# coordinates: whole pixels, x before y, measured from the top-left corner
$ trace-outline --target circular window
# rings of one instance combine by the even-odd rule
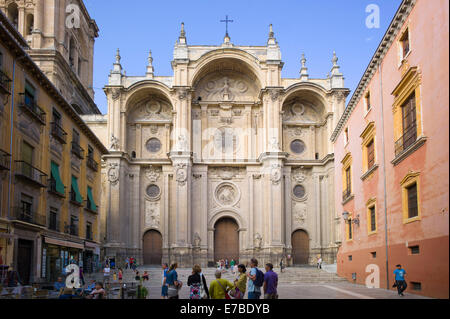
[[[294,196],[300,199],[304,197],[306,193],[305,189],[302,185],[298,185],[294,187],[293,192]]]
[[[147,195],[151,198],[155,198],[159,196],[160,194],[160,190],[159,186],[153,184],[153,185],[148,186],[146,191]]]
[[[306,147],[304,142],[300,140],[297,139],[297,140],[292,141],[290,147],[292,152],[296,154],[302,154],[305,150]]]
[[[147,141],[146,146],[147,150],[152,153],[156,153],[160,151],[161,149],[161,142],[156,138],[151,138],[151,139]]]

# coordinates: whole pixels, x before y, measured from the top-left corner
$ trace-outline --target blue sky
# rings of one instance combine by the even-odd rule
[[[197,45],[218,45],[222,43],[225,31],[225,24],[218,22],[228,14],[234,22],[229,25],[229,32],[233,45],[266,45],[269,24],[273,24],[275,35],[281,48],[282,58],[285,63],[282,77],[295,78],[299,76],[301,54],[305,52],[310,78],[324,78],[331,68],[332,51],[336,51],[342,71],[346,80],[346,86],[353,91],[356,87],[372,56],[402,0],[241,0],[172,0],[168,1],[142,0],[85,0],[86,7],[101,29],[95,47],[94,76],[95,100],[102,113],[107,113],[107,103],[102,89],[107,82],[117,48],[121,49],[122,65],[128,75],[145,75],[148,51],[152,50],[156,75],[172,75],[171,62],[173,54],[173,46],[179,34],[181,21],[185,23],[188,44]],[[380,28],[366,28],[366,6],[374,3],[380,7]]]

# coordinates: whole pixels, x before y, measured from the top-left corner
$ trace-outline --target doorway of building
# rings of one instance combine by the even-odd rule
[[[17,262],[17,271],[22,282],[22,284],[27,285],[29,284],[31,279],[32,261],[32,257],[33,243],[32,241],[19,239],[18,241]]]
[[[162,235],[158,231],[154,230],[150,230],[145,233],[143,239],[143,259],[145,265],[161,265],[162,259]]]
[[[215,226],[214,239],[214,257],[216,261],[223,259],[227,259],[230,261],[233,259],[238,262],[239,258],[239,226],[233,218],[222,218],[216,222]]]
[[[293,233],[292,238],[292,249],[293,265],[304,265],[308,264],[309,258],[309,237],[307,233],[303,230],[298,230]]]

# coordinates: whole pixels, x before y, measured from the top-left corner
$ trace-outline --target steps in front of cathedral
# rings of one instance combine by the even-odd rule
[[[279,284],[315,283],[325,283],[346,282],[347,280],[338,276],[334,273],[330,273],[313,267],[288,267],[281,274],[279,269],[273,269],[277,272],[279,279]],[[141,276],[145,270],[148,272],[150,280],[145,282],[144,285],[149,287],[160,286],[162,274],[162,270],[159,268],[148,266],[142,266],[138,268]],[[180,269],[177,269],[179,279],[186,285],[188,277],[192,273],[191,269],[184,268]],[[215,268],[206,268],[202,270],[208,283],[215,279]],[[134,270],[125,270],[123,276],[123,282],[136,282]],[[238,276],[229,270],[222,273],[222,277],[232,282]],[[102,280],[104,274],[100,273],[90,275],[85,277],[89,280]]]

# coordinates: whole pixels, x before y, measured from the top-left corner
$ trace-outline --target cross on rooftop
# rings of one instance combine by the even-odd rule
[[[220,22],[222,22],[226,23],[226,36],[228,36],[228,23],[230,22],[234,22],[234,20],[230,20],[228,19],[228,15],[226,15],[226,19],[224,20],[220,20]]]

